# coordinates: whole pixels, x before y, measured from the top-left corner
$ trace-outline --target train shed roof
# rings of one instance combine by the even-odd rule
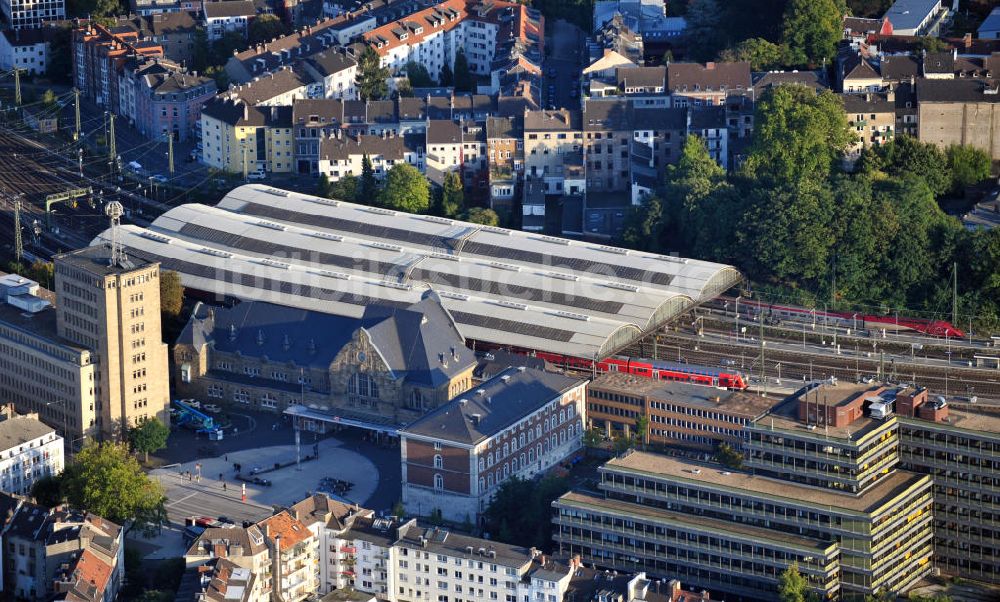
[[[581,357],[606,357],[700,302],[712,298],[737,283],[741,275],[731,266],[642,252],[423,215],[416,215],[321,198],[260,185],[245,185],[234,189],[214,207],[192,204],[172,208],[146,228],[123,226],[119,234],[130,253],[181,273],[184,286],[213,293],[357,317],[372,303],[409,306],[430,289],[438,294],[465,338]],[[103,232],[94,243],[110,239],[110,231]]]

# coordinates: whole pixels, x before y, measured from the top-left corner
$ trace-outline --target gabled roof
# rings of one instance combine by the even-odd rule
[[[621,68],[633,68],[638,67],[635,62],[612,49],[605,48],[602,56],[581,71],[585,75],[610,69]]]
[[[256,9],[252,0],[216,0],[204,2],[204,11],[206,18],[210,19],[217,18],[228,18],[242,16],[250,17],[256,14]]]
[[[88,549],[84,549],[79,555],[70,571],[69,579],[73,584],[63,599],[67,602],[100,602],[103,598],[114,568]]]
[[[324,138],[320,142],[320,160],[346,161],[355,156],[368,154],[371,158],[378,156],[388,160],[399,161],[404,159],[407,153],[415,153],[425,145],[423,133],[413,133],[400,136],[390,135],[386,136],[368,135],[349,136]]]
[[[275,543],[280,537],[280,544],[282,551],[291,548],[310,539],[314,534],[299,520],[286,510],[281,512],[258,523],[258,528],[265,534],[265,538]]]
[[[881,76],[869,62],[858,54],[854,53],[846,57],[843,63],[843,81],[852,80],[860,80],[881,79]]]
[[[666,68],[662,66],[655,67],[626,67],[617,69],[616,74],[619,87],[665,88],[666,82]]]
[[[357,66],[357,61],[343,49],[331,49],[313,54],[306,59],[308,63],[314,67],[321,75],[326,76],[332,75]]]
[[[751,77],[750,64],[746,62],[710,62],[703,65],[699,63],[675,63],[668,64],[666,78],[668,91],[672,92],[681,91],[693,91],[746,90],[751,86]]]
[[[918,59],[908,54],[896,55],[884,56],[881,60],[880,65],[880,69],[883,79],[893,81],[901,81],[920,76],[920,67]]]
[[[427,131],[427,144],[460,144],[462,141],[462,130],[461,126],[453,121],[444,119],[428,120]]]
[[[584,379],[539,370],[516,367],[505,370],[493,378],[479,385],[475,391],[470,390],[454,398],[401,430],[401,434],[418,435],[468,445],[475,445],[502,431],[543,407],[564,393],[585,383]]]
[[[316,523],[322,523],[325,527],[335,531],[341,531],[349,526],[349,518],[359,514],[371,516],[373,511],[364,509],[335,500],[323,493],[315,493],[290,506],[289,512],[308,527]]]

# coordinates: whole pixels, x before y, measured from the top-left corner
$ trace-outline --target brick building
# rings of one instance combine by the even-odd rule
[[[163,48],[159,43],[149,40],[143,40],[138,32],[128,26],[118,26],[112,29],[96,23],[92,23],[73,31],[72,45],[73,61],[73,82],[83,95],[100,106],[115,110],[119,107],[119,95],[118,90],[121,72],[130,59],[140,56],[154,58],[164,56]]]
[[[136,59],[123,70],[119,84],[119,114],[132,120],[136,128],[143,134],[152,139],[164,138],[168,134],[173,136],[175,140],[183,142],[194,136],[197,123],[200,119],[201,107],[217,94],[217,85],[212,78],[185,72],[179,65],[160,59]]]
[[[420,516],[439,508],[445,518],[456,521],[477,520],[501,483],[512,477],[528,478],[556,464],[580,448],[584,414],[585,381],[562,375],[522,368],[510,368],[497,376],[458,396],[400,431],[403,492],[403,501],[409,511]]]

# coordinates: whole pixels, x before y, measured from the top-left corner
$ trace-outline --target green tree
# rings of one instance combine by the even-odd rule
[[[369,156],[364,154],[362,160],[362,173],[356,189],[356,202],[374,206],[379,190],[379,186],[374,171],[373,165]]]
[[[454,73],[451,66],[446,61],[440,71],[439,77],[438,79],[440,86],[447,87],[453,86],[455,83]]]
[[[436,85],[425,66],[419,63],[410,60],[406,65],[406,74],[412,87],[430,87]]]
[[[943,195],[951,188],[953,181],[946,155],[935,144],[922,142],[911,136],[896,136],[889,142],[878,147],[876,154],[878,161],[875,165],[889,175],[897,178],[908,175],[922,178],[931,190],[935,197]]]
[[[378,197],[380,205],[390,209],[412,213],[423,213],[428,210],[430,194],[429,185],[425,176],[413,166],[406,163],[398,163],[389,170],[386,176],[384,185]]]
[[[337,199],[352,202],[359,202],[359,190],[360,182],[356,176],[351,175],[342,176],[337,182],[331,184],[329,191],[329,198]]]
[[[499,217],[495,211],[491,209],[478,207],[472,207],[464,214],[464,221],[472,223],[495,227],[499,226],[500,222]]]
[[[552,551],[551,531],[550,527],[551,505],[554,500],[569,490],[569,482],[563,478],[550,475],[538,480],[524,480],[515,476],[503,482],[497,490],[496,494],[484,514],[486,529],[497,540],[506,543],[515,543],[522,546],[532,546],[544,551]]]
[[[643,200],[642,204],[637,207],[631,207],[627,213],[623,229],[617,240],[618,244],[625,247],[638,250],[657,252],[660,248],[660,242],[665,220],[662,202],[657,196],[650,196]]]
[[[715,57],[722,45],[720,22],[721,12],[717,0],[691,0],[687,7],[686,18],[687,25],[686,34],[689,41],[689,51],[691,58],[697,61],[706,61],[711,60]]]
[[[135,602],[171,602],[175,599],[176,593],[162,590],[145,590],[135,598]]]
[[[989,178],[991,169],[991,157],[986,151],[969,146],[952,145],[947,148],[946,153],[948,164],[952,177],[952,193],[961,193],[965,188],[979,183]]]
[[[740,453],[727,443],[721,443],[716,450],[715,457],[718,462],[729,468],[738,469],[742,467],[743,455]]]
[[[325,198],[331,198],[331,194],[332,186],[328,176],[323,172],[318,179],[316,195]]]
[[[402,501],[399,499],[393,507],[392,511],[392,515],[398,519],[402,519],[406,513],[405,507]]]
[[[42,285],[42,286],[51,290],[54,286],[54,263],[48,262],[38,259],[36,259],[29,267],[26,272],[26,276]]]
[[[828,63],[833,59],[837,45],[843,36],[843,19],[846,9],[840,0],[789,0],[784,14],[782,43],[787,47],[787,62],[791,65],[818,65],[824,61]]]
[[[62,491],[62,485],[60,477],[56,475],[48,475],[37,479],[31,488],[31,495],[34,499],[36,503],[47,508],[51,508],[59,505],[64,502],[64,497]]]
[[[394,93],[394,98],[412,98],[414,95],[413,86],[409,79],[402,79],[396,83],[396,89]]]
[[[161,486],[144,473],[125,445],[116,443],[101,443],[87,446],[77,454],[75,463],[66,468],[63,478],[63,490],[69,503],[76,508],[88,511],[122,525],[130,524],[145,534],[155,534],[167,520],[164,504],[166,500]]]
[[[358,58],[358,63],[356,84],[360,100],[377,100],[385,98],[388,93],[388,87],[387,80],[390,76],[390,69],[382,66],[380,57],[374,48],[367,45]]]
[[[644,414],[640,414],[635,420],[634,429],[634,436],[637,441],[642,444],[648,444],[648,440],[650,420],[648,416]]]
[[[670,220],[664,220],[664,228],[668,233],[667,238],[672,241],[679,241],[683,249],[704,256],[712,256],[709,246],[718,244],[718,239],[726,237],[718,229],[727,223],[727,217],[720,215],[719,207],[722,189],[728,187],[725,170],[712,158],[703,140],[699,136],[690,135],[685,139],[681,155],[676,165],[668,166],[664,175],[665,184],[663,194],[667,202],[666,214],[671,216]],[[668,248],[677,248],[677,244],[667,244]],[[640,235],[646,236],[645,229]]]
[[[148,462],[148,453],[158,451],[166,447],[168,437],[170,433],[170,429],[156,418],[145,416],[137,421],[136,425],[128,430],[129,439],[133,449],[144,454],[144,461]]]
[[[807,580],[803,577],[799,571],[797,563],[793,563],[779,575],[778,592],[778,597],[781,602],[806,602],[807,598]]]
[[[268,42],[276,38],[287,35],[288,29],[278,16],[271,14],[265,14],[254,17],[249,26],[248,40],[251,45]]]
[[[782,65],[784,57],[784,51],[782,47],[763,38],[751,38],[740,42],[735,46],[720,53],[719,60],[729,62],[749,62],[752,71],[762,71],[772,69]]]
[[[789,184],[804,178],[820,180],[827,177],[835,164],[839,164],[845,150],[855,137],[849,127],[840,98],[827,90],[817,93],[811,86],[787,85],[770,89],[757,103],[753,141],[744,167],[747,175],[766,181]]]
[[[178,272],[170,270],[162,270],[160,276],[160,295],[161,311],[164,317],[175,321],[180,315],[182,309],[184,292],[184,288],[181,283],[181,278]]]
[[[583,434],[582,439],[583,445],[588,448],[595,448],[600,446],[603,442],[603,434],[601,430],[596,428],[586,430]]]
[[[467,58],[463,50],[459,50],[456,55],[454,67],[454,85],[457,92],[474,92],[476,83],[475,78],[471,71]]]
[[[464,207],[464,186],[458,173],[454,171],[450,171],[445,176],[442,187],[441,206],[441,214],[446,217],[456,217],[461,213]]]
[[[192,58],[191,65],[192,69],[203,73],[209,66],[213,64],[213,58],[211,48],[205,28],[199,27],[194,30],[192,40]]]
[[[935,52],[945,52],[950,50],[949,44],[937,37],[927,36],[923,36],[916,41],[915,48],[916,51],[922,51],[930,53]]]
[[[47,108],[54,107],[57,103],[57,97],[53,90],[49,89],[46,89],[42,96],[41,101],[42,105]]]
[[[211,66],[217,66],[222,67],[234,53],[246,48],[246,40],[241,32],[237,31],[228,31],[219,39],[213,42],[211,48],[212,59]]]
[[[66,6],[67,18],[100,18],[117,15],[122,12],[121,6],[117,0],[68,0]]]

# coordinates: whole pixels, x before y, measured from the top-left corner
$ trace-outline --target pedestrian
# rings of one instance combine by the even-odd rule
[[[223,481],[223,490],[225,491],[227,490],[227,486],[226,482]]]

